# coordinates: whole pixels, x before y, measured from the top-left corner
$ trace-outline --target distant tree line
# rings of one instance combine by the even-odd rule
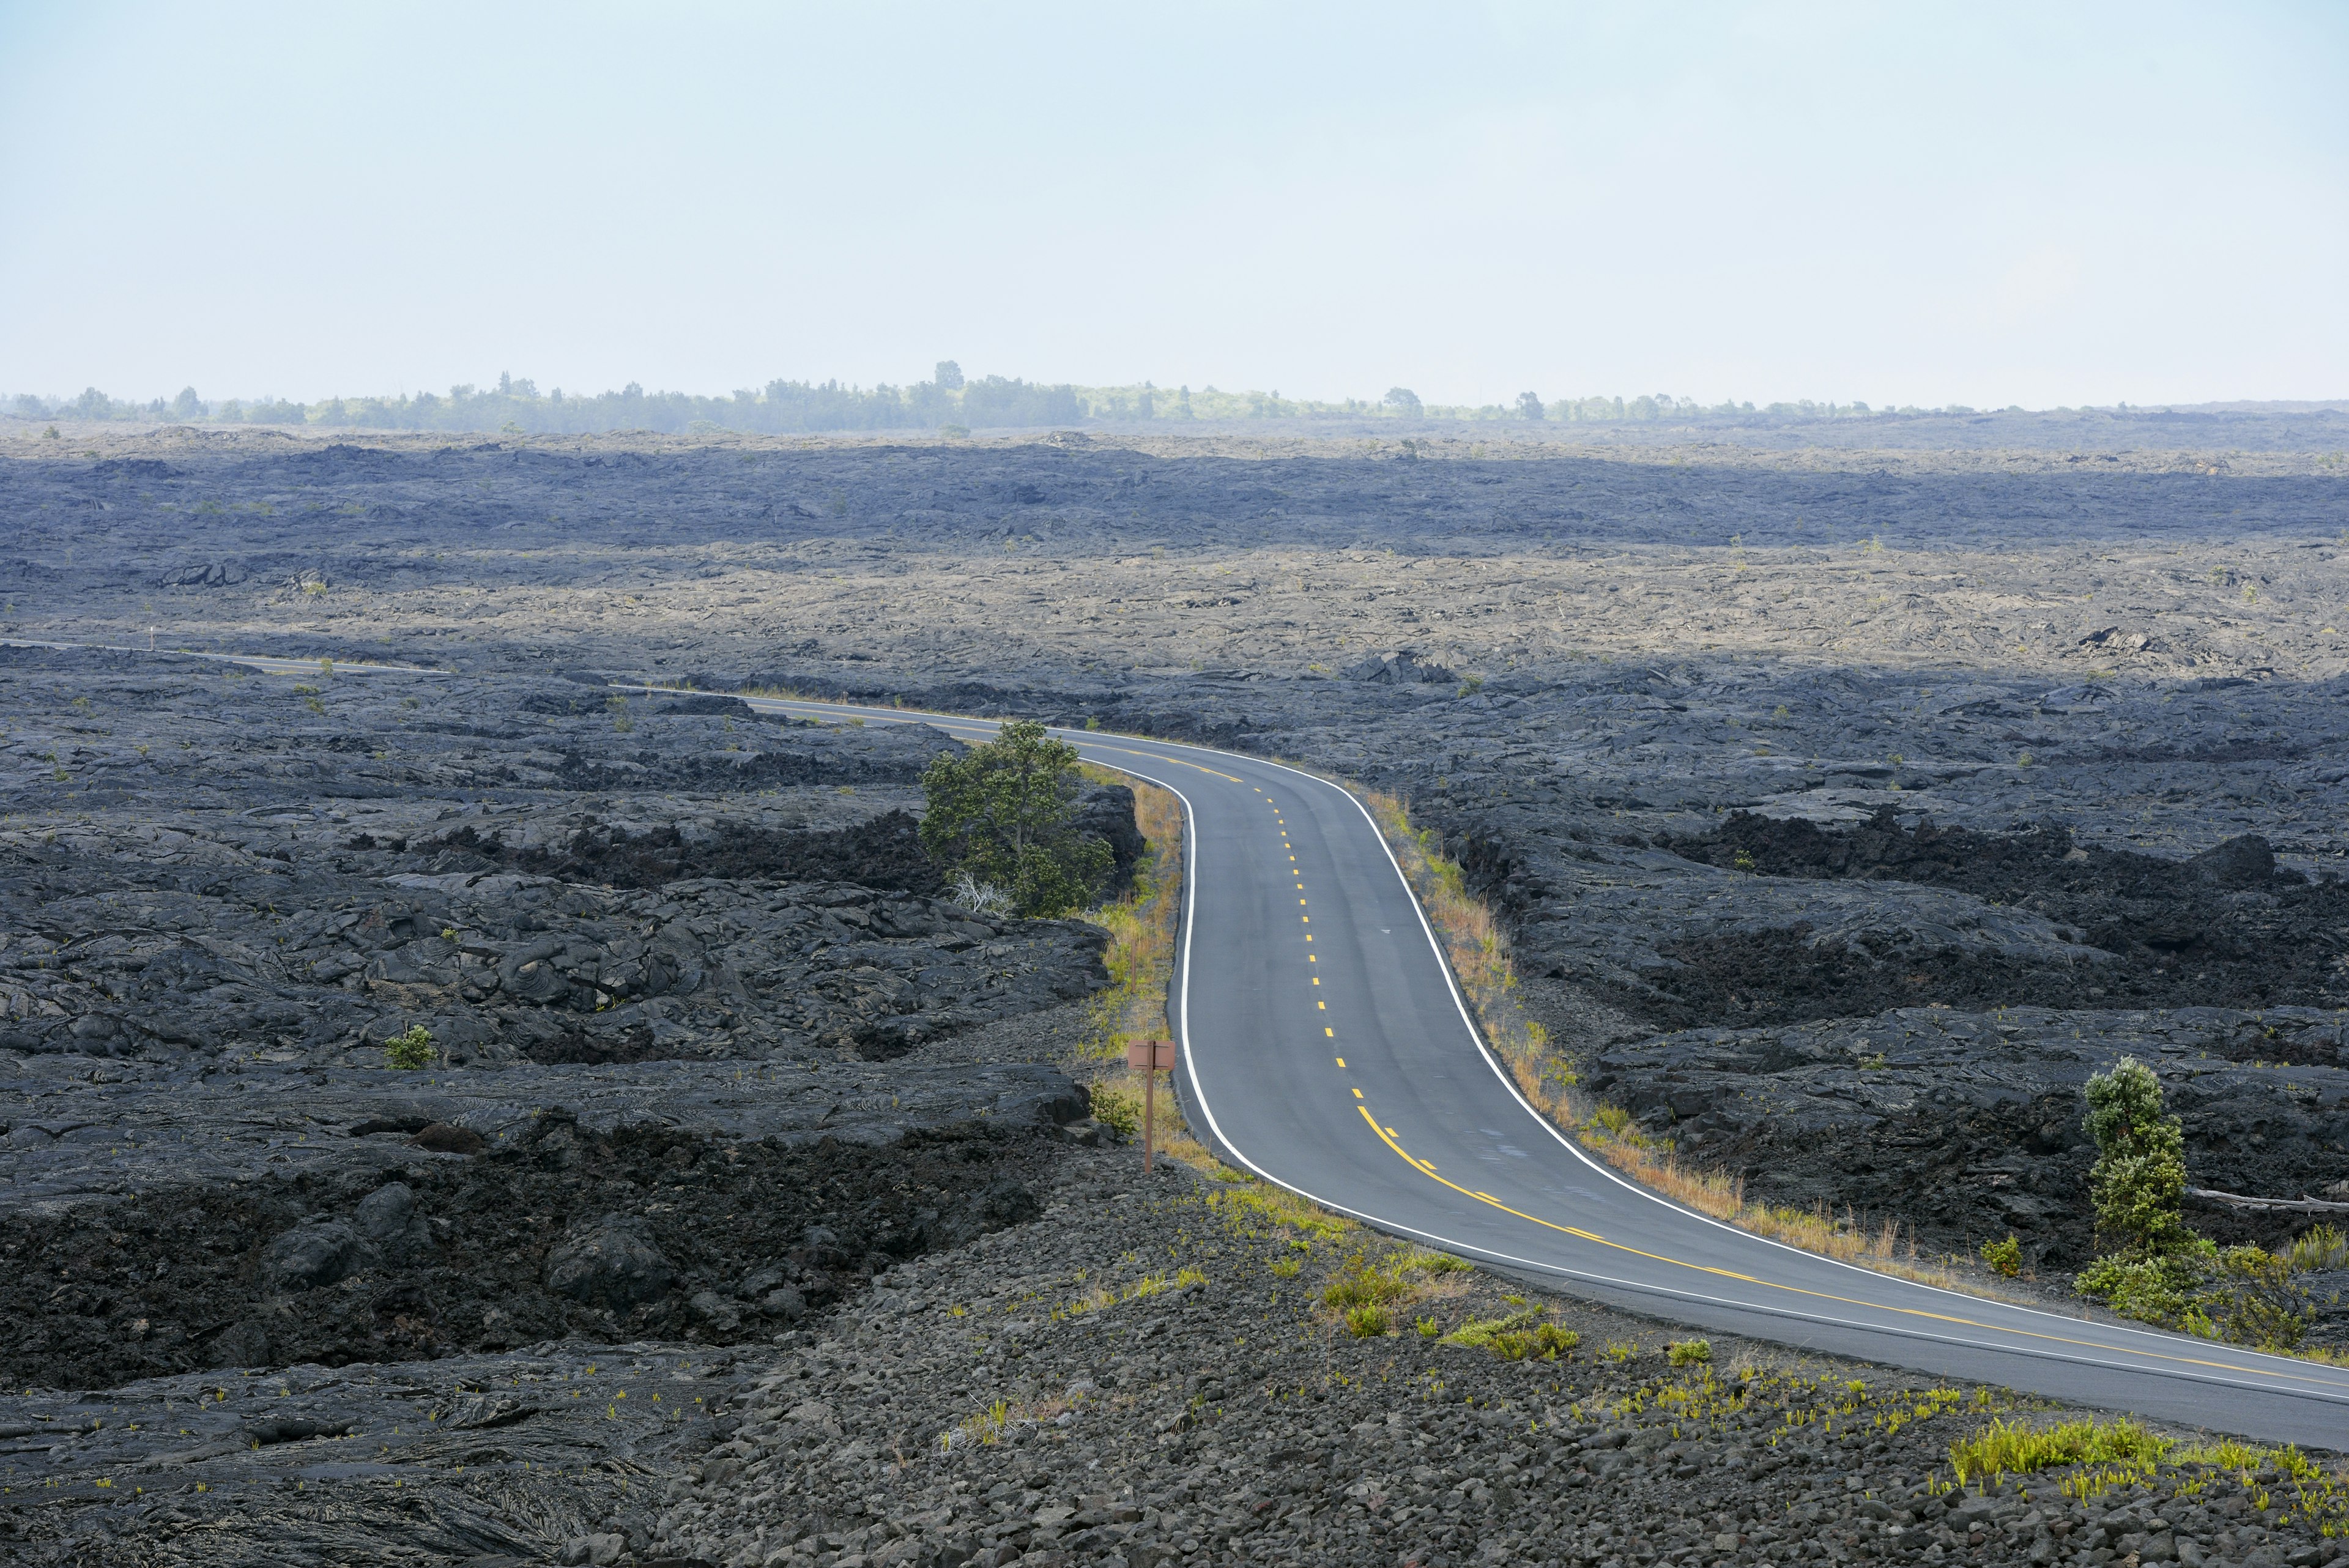
[[[5,407],[18,419],[315,426],[331,428],[549,434],[626,431],[781,433],[901,429],[951,430],[1172,421],[1277,421],[1558,423],[1723,422],[1974,414],[1969,407],[1872,409],[1866,402],[1702,402],[1665,394],[1544,400],[1531,390],[1503,405],[1426,404],[1408,388],[1393,387],[1377,400],[1285,399],[1279,392],[1156,388],[1151,381],[1112,388],[1037,383],[993,375],[968,379],[950,359],[938,363],[934,378],[905,386],[775,380],[722,397],[647,391],[637,383],[592,395],[540,392],[532,379],[502,373],[493,388],[460,384],[442,393],[330,399],[307,404],[276,398],[206,400],[191,386],[170,399],[122,402],[92,387],[70,399],[18,394]]]
[[[567,395],[560,387],[541,394],[533,380],[502,373],[493,388],[453,385],[445,395],[427,392],[393,397],[333,398],[307,404],[277,399],[206,400],[191,386],[169,400],[119,401],[92,387],[72,400],[17,394],[8,407],[17,418],[151,422],[168,421],[456,431],[514,431],[525,433],[583,433],[618,430],[680,432],[719,429],[754,433],[1076,424],[1089,416],[1075,389],[991,376],[968,380],[947,360],[934,379],[905,387],[778,380],[721,397],[646,391],[638,383],[593,395]]]

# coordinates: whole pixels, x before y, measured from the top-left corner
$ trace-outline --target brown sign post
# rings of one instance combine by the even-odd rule
[[[1145,1080],[1144,1157],[1145,1175],[1152,1170],[1154,1138],[1154,1088],[1157,1071],[1163,1070],[1171,1073],[1175,1065],[1175,1045],[1171,1040],[1141,1040],[1129,1043],[1125,1051],[1128,1068],[1143,1073]]]

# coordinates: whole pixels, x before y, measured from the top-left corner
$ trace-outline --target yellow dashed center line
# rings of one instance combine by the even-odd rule
[[[1381,1127],[1363,1105],[1357,1108],[1380,1139],[1407,1163],[1446,1188],[1537,1225],[1625,1253],[1773,1290],[1867,1310],[1879,1311],[1992,1333],[2005,1333],[2048,1343],[2072,1345],[2116,1355],[2136,1355],[2156,1361],[2280,1378],[2290,1376],[2287,1373],[2200,1357],[2181,1356],[2145,1351],[2133,1352],[2088,1340],[1999,1326],[1957,1315],[1915,1308],[1895,1307],[1766,1280],[1731,1270],[1692,1262],[1612,1241],[1579,1228],[1557,1224],[1510,1207],[1486,1193],[1469,1189],[1439,1176],[1432,1163],[1413,1158],[1402,1147],[1392,1128]]]
[[[1245,782],[1235,775],[1179,758],[1112,746],[1098,746],[1097,749],[1145,759],[1151,761],[1191,767],[1198,771],[1235,783]]]

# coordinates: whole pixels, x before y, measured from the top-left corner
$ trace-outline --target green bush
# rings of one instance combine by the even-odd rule
[[[2173,1446],[2127,1417],[2107,1420],[2075,1420],[2039,1429],[2000,1418],[1976,1436],[1952,1444],[1948,1452],[1960,1485],[1989,1478],[2086,1463],[2127,1463],[2147,1466],[2159,1461]]]
[[[384,1042],[388,1064],[395,1069],[414,1070],[429,1067],[435,1059],[433,1036],[423,1025],[419,1024]]]
[[[2021,1250],[2018,1238],[2012,1232],[2003,1241],[1985,1242],[1981,1249],[1981,1254],[1991,1268],[1999,1274],[2010,1278],[2017,1277],[2021,1271]]]
[[[2229,1248],[2220,1254],[2199,1307],[2218,1336],[2232,1343],[2267,1350],[2286,1351],[2298,1347],[2314,1316],[2314,1305],[2305,1290],[2295,1282],[2290,1260],[2249,1245]]]
[[[1362,1304],[1350,1308],[1345,1314],[1345,1326],[1351,1336],[1361,1339],[1382,1336],[1389,1331],[1389,1318],[1383,1308],[1375,1304]]]
[[[1446,1344],[1475,1348],[1485,1348],[1495,1334],[1520,1330],[1537,1321],[1538,1314],[1531,1310],[1525,1310],[1497,1318],[1482,1320],[1471,1319],[1443,1338]]]
[[[1667,1347],[1667,1357],[1670,1365],[1676,1367],[1709,1364],[1713,1356],[1709,1341],[1702,1339],[1686,1341],[1671,1343]]]
[[[2186,1179],[2181,1122],[2165,1112],[2158,1077],[2132,1057],[2125,1057],[2109,1072],[2092,1075],[2084,1090],[2088,1107],[2085,1124],[2100,1151],[2090,1173],[2098,1241],[2109,1249],[2076,1277],[2075,1288],[2124,1315],[2164,1326],[2207,1333],[2209,1325],[2196,1303],[2217,1249],[2188,1228],[2179,1208]]]
[[[1475,1266],[1467,1261],[1454,1254],[1413,1248],[1398,1259],[1398,1266],[1406,1271],[1434,1274],[1472,1272]]]
[[[2191,1331],[2208,1327],[2196,1309],[2196,1293],[2205,1275],[2204,1258],[2196,1251],[2159,1258],[2134,1260],[2116,1254],[2097,1258],[2075,1278],[2075,1288],[2083,1294],[2103,1302],[2116,1314],[2158,1325]]]
[[[1623,1137],[1631,1127],[1633,1120],[1629,1110],[1610,1105],[1603,1105],[1593,1113],[1592,1120],[1609,1136]]]
[[[2349,1267],[2349,1238],[2345,1238],[2340,1229],[2330,1223],[2319,1223],[2295,1240],[2286,1254],[2291,1269],[2296,1272],[2329,1272]]]

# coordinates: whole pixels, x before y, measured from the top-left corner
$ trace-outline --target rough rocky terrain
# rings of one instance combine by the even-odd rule
[[[845,1045],[883,1057],[929,1035],[1085,993],[1100,983],[1100,930],[1071,922],[1007,928],[934,898],[941,880],[914,840],[921,768],[955,742],[926,728],[781,725],[726,699],[629,701],[565,681],[404,687],[386,679],[261,680],[233,667],[0,649],[12,769],[0,778],[0,854],[7,857],[1,1048],[136,1056],[177,1053],[332,1065],[421,1023],[452,1061],[607,1062],[686,1055],[760,1057]],[[1130,795],[1112,790],[1102,803],[1132,836]]]
[[[2087,1176],[2096,1151],[2079,1124],[2085,1079],[2130,1054],[2162,1075],[2170,1107],[2184,1118],[2197,1183],[2230,1193],[2332,1197],[2349,1178],[2349,1079],[2341,1064],[2341,1014],[2285,1007],[2255,1014],[2223,1009],[2117,1012],[2020,1007],[1981,1014],[1929,1007],[1781,1028],[1680,1032],[1607,1049],[1586,1081],[1593,1090],[1674,1134],[1682,1149],[1741,1171],[1756,1197],[1788,1198],[1835,1190],[1865,1214],[1902,1216],[1928,1239],[1960,1242],[1990,1228],[2017,1235],[2034,1267],[2069,1273],[2093,1255]],[[2310,1222],[2306,1214],[2258,1218],[2219,1210],[2195,1218],[2213,1236],[2274,1243]]]
[[[2323,1563],[2343,1550],[2313,1518],[2251,1508],[2247,1485],[2197,1467],[2149,1469],[2145,1482],[2075,1501],[2047,1478],[1971,1497],[1951,1484],[1947,1448],[1997,1417],[2029,1414],[2012,1396],[1728,1341],[1683,1343],[1660,1325],[1582,1304],[1542,1302],[1489,1275],[1435,1274],[1396,1334],[1356,1339],[1317,1305],[1328,1284],[1392,1249],[1354,1230],[1300,1234],[1272,1213],[1180,1171],[1143,1183],[1129,1155],[1081,1160],[1044,1225],[988,1239],[952,1267],[895,1274],[817,1344],[750,1378],[718,1427],[723,1440],[672,1493],[651,1547],[728,1563],[1025,1562],[1423,1563],[1779,1563],[1869,1559]],[[1561,1330],[1546,1349],[1446,1343],[1471,1324]]]
[[[0,1460],[18,1489],[47,1477],[42,1505],[0,1510],[23,1561],[158,1563],[423,1561],[801,1564],[1330,1563],[1368,1564],[1925,1562],[2323,1563],[2338,1553],[2339,1497],[2295,1486],[2271,1465],[2152,1464],[2075,1498],[2044,1472],[1971,1493],[1953,1487],[1946,1450],[1997,1419],[2050,1419],[2013,1396],[1716,1338],[1675,1364],[1669,1328],[1597,1307],[1544,1299],[1485,1274],[1429,1272],[1398,1334],[1359,1340],[1331,1324],[1319,1295],[1358,1262],[1384,1263],[1392,1245],[1165,1163],[1147,1180],[1133,1150],[1065,1151],[1035,1221],[886,1271],[854,1302],[762,1345],[530,1345],[502,1356],[150,1379],[108,1392],[23,1399]],[[1551,1332],[1528,1353],[1444,1342],[1476,1323]]]
[[[41,1495],[50,1526],[112,1491],[111,1427],[178,1496],[211,1500],[220,1460],[273,1478],[287,1456],[357,1429],[391,1439],[318,1471],[311,1451],[292,1488],[453,1457],[488,1484],[456,1481],[309,1521],[264,1508],[254,1539],[207,1560],[367,1561],[543,1546],[547,1520],[614,1506],[613,1489],[673,1460],[687,1425],[556,1423],[482,1390],[583,1379],[624,1345],[640,1398],[702,1377],[721,1346],[770,1344],[904,1261],[1033,1217],[1066,1128],[1094,1139],[1084,1089],[1063,1072],[1104,973],[1098,926],[987,918],[951,902],[915,837],[921,768],[954,743],[932,730],[764,722],[730,697],[629,699],[565,680],[426,690],[345,676],[270,680],[217,663],[0,649],[11,769],[0,782],[0,1380],[26,1392],[0,1403],[19,1496]],[[1112,891],[1141,853],[1130,791],[1103,786],[1084,800],[1084,821],[1117,852]],[[222,1517],[158,1526],[203,1549],[251,1498],[228,1486]],[[104,1522],[57,1548],[71,1561],[119,1560]],[[421,1027],[431,1063],[396,1069],[387,1042]],[[57,1409],[116,1393],[60,1445]]]
[[[1899,1217],[1935,1251],[2015,1233],[2047,1289],[2086,1253],[2077,1085],[2126,1052],[2154,1062],[2186,1118],[2195,1181],[2256,1196],[2316,1195],[2349,1177],[2343,1056],[2349,471],[2324,419],[2097,427],[2009,417],[1888,447],[1758,436],[1559,441],[1060,435],[1010,441],[313,439],[264,431],[0,432],[0,636],[143,651],[7,651],[0,717],[0,1057],[16,1245],[83,1259],[97,1283],[24,1273],[17,1355],[60,1357],[47,1382],[230,1378],[189,1345],[257,1343],[436,1394],[486,1376],[569,1377],[631,1335],[630,1376],[671,1377],[718,1342],[748,1373],[854,1389],[741,1404],[734,1444],[844,1456],[841,1480],[705,1481],[658,1508],[507,1468],[419,1488],[442,1555],[687,1552],[733,1561],[873,1554],[885,1516],[925,1552],[1016,1514],[1030,1549],[1127,1555],[1462,1561],[1473,1534],[1535,1562],[1610,1541],[1558,1500],[1595,1416],[1578,1370],[1533,1406],[1515,1366],[1431,1350],[1454,1387],[1517,1401],[1490,1469],[1448,1468],[1481,1417],[1445,1409],[1411,1464],[1361,1424],[1400,1407],[1371,1375],[1416,1342],[1310,1341],[1348,1378],[1217,1443],[1177,1431],[1164,1480],[1076,1485],[1156,1426],[1045,1464],[1085,1421],[882,1475],[880,1434],[927,1444],[991,1400],[1118,1388],[1073,1347],[1031,1386],[933,1368],[883,1407],[852,1271],[791,1258],[805,1238],[707,1212],[644,1323],[549,1286],[552,1254],[622,1209],[532,1187],[533,1130],[567,1110],[657,1231],[669,1148],[692,1148],[690,1205],[780,1188],[831,1132],[841,1181],[970,1127],[1017,1185],[1062,1210],[941,1253],[987,1212],[945,1205],[919,1254],[870,1246],[967,1307],[1005,1247],[1037,1278],[1088,1266],[1073,1198],[1102,1160],[1047,1130],[1082,1109],[1065,1076],[1102,940],[1081,924],[981,921],[953,904],[910,836],[934,730],[759,721],[724,693],[781,689],[1205,739],[1302,762],[1406,795],[1507,920],[1528,1007],[1596,1090],[1772,1199]],[[246,1525],[171,1482],[181,1524],[81,1506],[19,1520],[47,1551],[90,1553],[83,1520],[158,1557],[307,1561],[248,1490]],[[1700,1529],[1680,1476],[1648,1491],[1590,1485],[1625,1536],[1592,1559],[1824,1556],[1842,1529]],[[1914,1498],[1940,1436],[1878,1455],[1877,1550],[1958,1549]],[[1205,1260],[1213,1285],[1169,1306],[1169,1376],[1272,1308]],[[401,1251],[358,1214],[396,1179],[422,1220],[483,1215],[502,1250]],[[2018,1534],[1987,1515],[1981,1557],[2075,1561],[2104,1517],[2045,1495]],[[1374,1534],[1312,1480],[1351,1471],[1459,1523]],[[703,1437],[636,1440],[614,1416],[606,1474],[667,1490]],[[2216,1561],[2252,1561],[2241,1521],[2162,1510],[2167,1533]],[[808,1272],[795,1324],[740,1293],[753,1258]],[[157,1248],[186,1263],[187,1306],[158,1307],[119,1261]],[[1222,1532],[1293,1471],[1327,1506]],[[388,1073],[380,1041],[421,1023],[448,1054],[427,1074]],[[312,676],[252,676],[173,649],[336,660]],[[494,1353],[480,1316],[506,1293],[531,1319]],[[1731,1498],[1728,1441],[1692,1455],[1706,1494]],[[2206,1230],[2276,1241],[2290,1222],[2210,1210]],[[281,1243],[345,1279],[294,1292]],[[431,1124],[483,1139],[474,1155],[411,1147]],[[397,1326],[409,1281],[438,1303],[423,1328]],[[77,1442],[49,1473],[99,1499]],[[434,666],[440,675],[357,674],[365,659]],[[362,1531],[335,1562],[393,1551]],[[605,681],[696,687],[646,698]]]

